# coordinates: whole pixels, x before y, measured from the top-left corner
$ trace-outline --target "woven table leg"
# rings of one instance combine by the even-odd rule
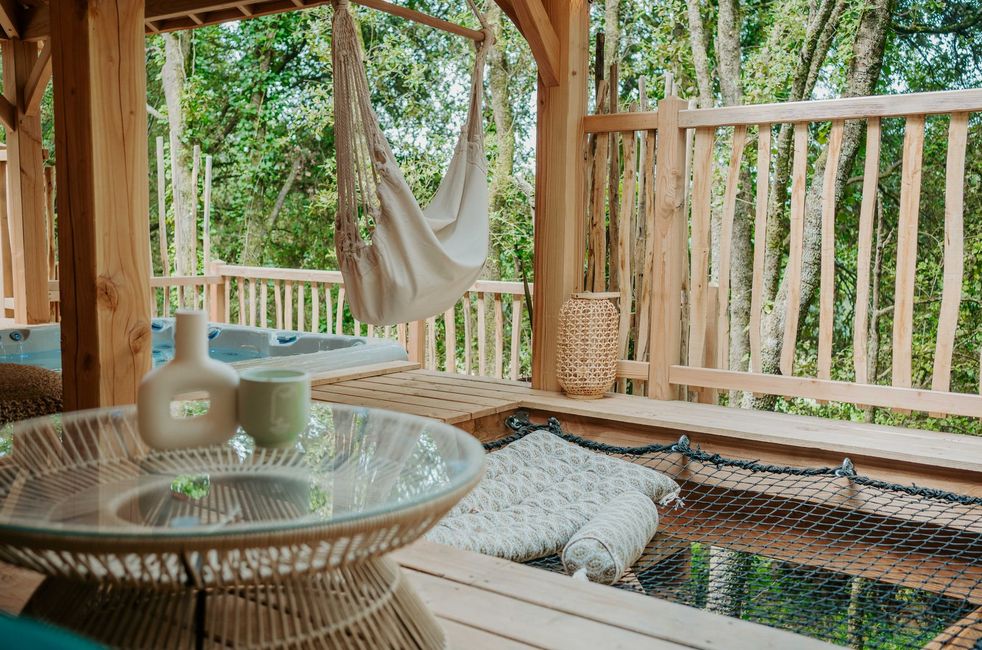
[[[362,648],[435,650],[447,647],[444,632],[410,585],[400,568],[389,558],[377,558],[336,570],[263,585],[247,585],[207,589],[202,613],[198,597],[201,591],[190,589],[160,591],[110,585],[97,585],[49,577],[35,593],[23,613],[72,630],[113,648]]]

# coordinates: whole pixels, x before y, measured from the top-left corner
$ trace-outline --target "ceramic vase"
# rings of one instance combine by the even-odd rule
[[[237,389],[240,381],[237,373],[230,365],[211,359],[208,354],[207,317],[205,311],[177,310],[175,326],[175,350],[173,360],[147,374],[141,384],[138,394],[138,424],[141,436],[149,446],[160,449],[169,449],[212,445],[226,442],[237,431]],[[205,414],[191,417],[175,417],[171,411],[171,403],[177,396],[197,392],[208,393],[209,407]]]

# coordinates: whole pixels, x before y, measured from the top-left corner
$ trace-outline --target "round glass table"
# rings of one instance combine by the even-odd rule
[[[25,613],[59,624],[114,647],[288,647],[429,648],[445,646],[443,632],[387,553],[420,537],[481,479],[484,451],[475,438],[449,425],[407,414],[314,402],[308,427],[291,449],[260,449],[242,432],[223,445],[177,450],[152,450],[144,444],[138,432],[135,408],[102,409],[28,421],[0,433],[0,559],[50,576],[32,598]],[[177,406],[190,415],[207,407],[191,402]]]

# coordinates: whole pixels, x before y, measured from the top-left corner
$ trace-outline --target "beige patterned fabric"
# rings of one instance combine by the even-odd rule
[[[673,480],[661,473],[629,462],[588,451],[567,442],[550,433],[539,431],[531,434],[488,456],[486,474],[481,483],[456,506],[426,536],[432,541],[515,561],[525,561],[559,553],[570,539],[605,505],[619,495],[629,491],[639,492],[651,501],[667,504],[677,498],[679,487]]]
[[[563,550],[562,559],[566,572],[575,577],[582,575],[591,581],[607,584],[615,584],[641,555],[648,543],[655,534],[658,526],[658,510],[650,496],[631,490],[616,496],[608,503],[583,527],[572,538]]]

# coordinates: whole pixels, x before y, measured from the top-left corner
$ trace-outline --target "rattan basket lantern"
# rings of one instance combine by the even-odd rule
[[[618,297],[617,293],[587,293],[575,293],[564,304],[560,312],[557,369],[557,379],[566,394],[574,399],[598,399],[609,391],[616,377],[619,313],[611,299]]]

